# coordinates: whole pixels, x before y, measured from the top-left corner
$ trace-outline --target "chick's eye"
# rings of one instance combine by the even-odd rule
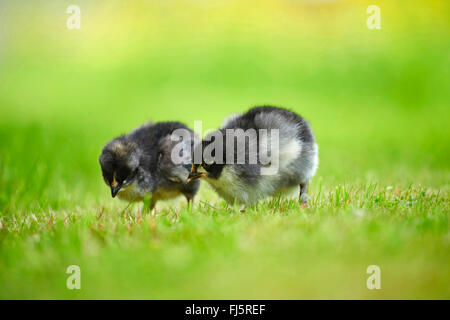
[[[124,183],[127,182],[132,181],[130,180],[134,179],[137,174],[137,170],[138,171],[136,168],[135,170],[131,172],[125,180]]]

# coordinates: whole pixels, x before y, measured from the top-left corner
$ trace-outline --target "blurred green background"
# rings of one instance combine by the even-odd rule
[[[328,1],[276,0],[75,1],[1,1],[0,10],[0,298],[307,298],[450,297],[448,201],[450,170],[450,80],[450,3],[446,1]],[[218,128],[227,114],[241,112],[257,104],[270,104],[292,108],[310,121],[319,144],[320,166],[310,192],[324,203],[312,217],[291,206],[285,221],[271,211],[276,204],[244,216],[223,209],[211,212],[206,205],[190,217],[180,200],[162,204],[157,218],[143,217],[146,228],[140,226],[138,205],[124,213],[125,204],[112,199],[102,180],[97,159],[103,145],[114,136],[127,132],[146,121],[179,120],[192,127],[194,120],[202,120],[204,129]],[[398,196],[409,190],[426,203],[423,207],[392,212],[391,196],[371,212],[374,220],[362,221],[346,216],[353,210],[332,199],[341,186],[355,196],[361,195],[368,203],[356,205],[363,209],[375,199],[367,196],[368,188],[396,190]],[[364,249],[377,247],[375,256],[391,267],[392,289],[374,297],[365,287],[365,264],[370,258]],[[66,290],[64,269],[69,264],[79,264],[89,278],[80,293]],[[374,4],[381,8],[381,31],[366,28],[367,6]],[[66,8],[73,3],[81,8],[81,30],[68,30]],[[221,207],[221,201],[204,183],[199,199]],[[282,242],[268,243],[259,231],[277,238]],[[101,210],[109,220],[98,222]],[[341,233],[348,228],[356,230],[355,234]],[[128,226],[136,224],[131,234]]]

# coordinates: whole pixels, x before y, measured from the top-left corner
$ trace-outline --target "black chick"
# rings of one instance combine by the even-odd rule
[[[195,133],[180,122],[162,122],[154,124],[150,122],[139,127],[128,134],[116,138],[107,143],[103,149],[99,159],[105,183],[110,187],[112,196],[131,202],[141,201],[147,198],[151,198],[149,209],[153,209],[158,200],[170,199],[181,195],[185,196],[189,204],[193,199],[199,188],[199,181],[187,182],[191,160],[191,149],[194,144]],[[185,133],[185,139],[180,139],[178,134],[174,139],[174,132],[180,131]],[[173,161],[172,151],[176,148],[177,161]]]
[[[299,199],[304,207],[308,207],[308,198],[307,191],[308,183],[315,174],[318,164],[318,148],[311,128],[307,121],[297,114],[286,109],[268,106],[254,107],[244,114],[230,116],[225,122],[221,129],[211,133],[205,137],[201,143],[195,146],[193,163],[188,181],[194,181],[199,178],[204,178],[220,196],[230,203],[238,202],[247,205],[255,204],[258,200],[288,191],[295,187],[300,187]],[[271,155],[266,151],[271,149],[270,145],[276,141],[278,156],[266,161],[265,155]],[[238,140],[246,141],[245,148],[238,150]],[[212,144],[221,141],[223,148],[217,148]],[[267,135],[263,140],[264,135],[260,135],[261,129],[266,129]],[[211,151],[210,159],[206,159],[205,150]],[[197,161],[195,154],[203,155],[201,161]],[[249,134],[251,129],[259,134],[253,135]],[[244,156],[244,161],[238,162],[239,156]],[[279,134],[271,133],[274,128]],[[229,136],[226,132],[235,132]],[[252,158],[257,160],[252,163]]]

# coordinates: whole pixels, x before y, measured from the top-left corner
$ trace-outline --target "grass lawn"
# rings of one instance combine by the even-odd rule
[[[65,7],[55,0],[38,5],[0,4],[5,13],[0,23],[3,44],[0,57],[0,299],[81,299],[85,298],[190,299],[275,299],[326,298],[333,299],[430,298],[450,299],[450,230],[449,226],[450,133],[449,32],[447,2],[429,1],[426,12],[414,1],[401,16],[402,5],[382,0],[383,30],[375,31],[365,29],[366,3],[331,5],[318,10],[307,4],[288,9],[268,0],[244,20],[240,14],[253,7],[236,2],[217,9],[218,3],[205,8],[174,3],[160,6],[150,2],[138,2],[123,9],[118,0],[96,5],[80,0],[84,19],[81,31],[67,31]],[[109,189],[104,185],[97,159],[105,142],[147,121],[179,120],[192,127],[195,120],[203,120],[203,130],[219,127],[226,115],[267,103],[288,107],[309,119],[319,145],[320,168],[310,187],[311,208],[303,211],[294,198],[268,199],[242,214],[237,207],[228,207],[204,182],[192,210],[187,208],[183,198],[158,203],[156,215],[142,213],[142,204],[131,205],[111,198]],[[81,290],[66,289],[67,266],[78,265],[81,270]],[[366,268],[377,264],[381,271],[381,290],[368,290]]]

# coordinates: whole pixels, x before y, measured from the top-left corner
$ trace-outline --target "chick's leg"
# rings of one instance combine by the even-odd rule
[[[308,193],[307,195],[308,182],[307,182],[300,184],[299,202],[301,202],[301,207],[304,208],[309,208],[308,200],[309,198]]]
[[[150,212],[154,210],[156,203],[156,199],[153,197],[149,198],[147,198],[143,200],[144,204],[143,209],[144,212]]]
[[[194,197],[193,195],[185,194],[185,197],[187,201],[187,205],[188,209],[191,209],[193,205],[193,201]]]
[[[149,206],[150,211],[154,210],[156,204],[156,200],[153,198],[152,197],[150,204],[150,208]]]

